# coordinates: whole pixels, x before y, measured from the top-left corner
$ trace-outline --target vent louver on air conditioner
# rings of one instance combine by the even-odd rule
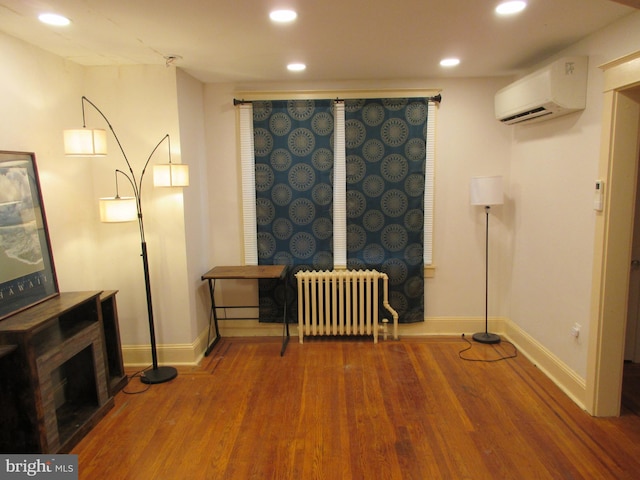
[[[497,119],[505,124],[518,124],[546,120],[584,109],[586,105],[586,91],[588,59],[585,55],[576,57],[564,57],[520,79],[497,92],[495,96],[495,114]]]

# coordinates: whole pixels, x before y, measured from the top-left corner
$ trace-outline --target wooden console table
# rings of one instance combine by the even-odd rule
[[[280,355],[283,356],[289,340],[289,330],[287,318],[287,294],[286,279],[287,265],[246,265],[244,266],[218,266],[213,268],[200,278],[208,281],[211,301],[211,311],[207,343],[207,348],[205,352],[205,357],[209,354],[221,337],[219,332],[217,314],[217,308],[232,308],[229,306],[216,306],[214,293],[216,280],[232,279],[242,280],[278,279],[283,282],[285,294],[283,313],[283,341]],[[210,337],[211,329],[211,318],[213,320],[216,336],[211,343]],[[246,308],[258,308],[249,304],[248,306],[233,306],[233,308],[245,307]]]

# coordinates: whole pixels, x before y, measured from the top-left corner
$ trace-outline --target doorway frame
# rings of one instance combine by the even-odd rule
[[[587,359],[586,410],[594,416],[620,416],[629,275],[632,242],[640,134],[640,51],[600,66],[604,72],[604,91],[603,114],[599,168],[599,179],[604,180],[604,210],[596,215],[594,259],[593,265],[591,318],[592,332],[589,339]]]

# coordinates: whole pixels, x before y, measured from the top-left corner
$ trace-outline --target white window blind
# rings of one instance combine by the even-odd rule
[[[255,167],[254,139],[253,126],[253,107],[251,103],[244,103],[239,106],[240,150],[242,181],[244,246],[245,265],[258,265],[257,233],[256,212]]]
[[[424,191],[424,222],[423,259],[424,265],[433,265],[433,247],[434,193],[435,159],[435,145],[436,105],[434,101],[428,101],[428,114],[426,140],[425,186]]]
[[[334,269],[346,269],[347,263],[346,212],[346,157],[345,134],[345,108],[344,101],[337,101],[334,106],[335,121],[334,140],[334,175],[333,196],[333,221]]]

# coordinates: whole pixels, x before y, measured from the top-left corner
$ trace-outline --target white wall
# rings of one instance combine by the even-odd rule
[[[532,125],[515,126],[512,131],[511,174],[511,191],[514,213],[512,281],[509,315],[514,322],[582,378],[586,378],[588,338],[590,331],[590,308],[595,216],[593,208],[594,188],[599,160],[601,120],[603,104],[603,75],[599,65],[636,50],[640,44],[640,12],[626,18],[571,47],[554,58],[564,55],[586,55],[590,57],[587,100],[587,107],[583,112]],[[574,322],[583,326],[578,341],[569,334]]]
[[[84,204],[92,189],[89,166],[64,157],[62,141],[62,129],[81,121],[79,100],[84,77],[84,70],[77,65],[28,45],[12,37],[0,33],[0,55],[6,63],[0,76],[0,90],[3,96],[0,120],[0,150],[35,152],[44,203],[60,289],[95,289],[97,284],[92,273],[93,258],[95,253],[91,247],[95,239],[95,230],[89,226],[94,214],[90,208],[77,208]]]
[[[434,260],[436,267],[435,277],[425,281],[427,324],[430,318],[484,317],[485,297],[485,217],[484,208],[470,205],[469,186],[471,177],[485,175],[503,175],[505,184],[505,205],[493,207],[490,214],[489,261],[489,316],[508,316],[507,305],[509,277],[504,265],[509,255],[509,233],[512,229],[511,205],[509,187],[509,131],[494,118],[493,96],[506,82],[504,78],[487,79],[433,80],[432,84],[441,85],[443,100],[438,112],[437,126],[434,235]]]
[[[206,152],[204,108],[204,85],[179,69],[177,73],[178,107],[179,115],[182,161],[190,166],[190,187],[184,190],[184,206],[186,241],[190,309],[188,317],[193,340],[206,329],[210,306],[209,293],[205,283],[201,279],[201,275],[212,266],[212,252],[209,247],[210,207],[207,194],[209,189],[207,178],[208,169]]]
[[[243,260],[242,239],[242,224],[241,195],[239,182],[240,168],[237,150],[236,110],[233,104],[234,93],[232,85],[208,84],[205,88],[206,141],[207,157],[209,168],[207,174],[209,189],[210,221],[209,225],[211,246],[208,254],[212,267],[216,265],[241,264]]]
[[[206,132],[206,151],[208,167],[206,179],[208,186],[208,203],[210,207],[207,256],[211,264],[202,273],[215,266],[226,265],[242,265],[244,261],[242,222],[242,202],[240,184],[240,167],[238,147],[236,108],[233,104],[235,86],[230,84],[206,84],[205,89],[204,104]],[[217,283],[215,288],[216,300],[219,305],[258,305],[256,281],[238,281],[226,280]],[[237,315],[255,315],[251,310],[241,309],[217,311],[220,319]],[[223,325],[221,328],[222,336],[231,334]],[[250,334],[266,334],[264,328]],[[241,322],[242,327],[250,326],[248,322]],[[250,328],[255,327],[257,322],[251,322]]]

